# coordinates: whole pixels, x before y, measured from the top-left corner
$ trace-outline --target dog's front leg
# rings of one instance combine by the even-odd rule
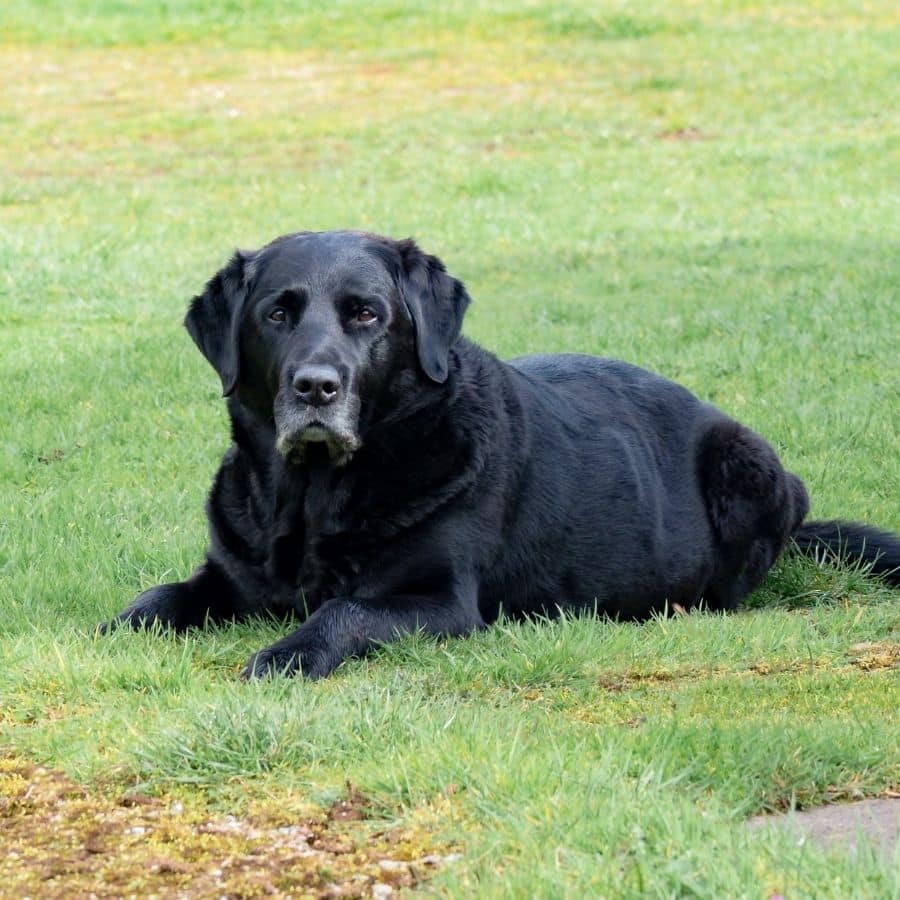
[[[100,633],[105,633],[119,626],[142,628],[157,624],[180,631],[209,622],[219,622],[235,615],[234,588],[216,565],[208,561],[202,565],[185,581],[157,585],[143,592],[131,604],[112,620],[99,626]]]
[[[463,635],[484,626],[473,591],[469,597],[449,593],[442,595],[404,595],[376,601],[351,598],[336,598],[325,603],[299,628],[285,638],[255,654],[248,662],[241,674],[244,679],[274,674],[290,675],[299,671],[310,678],[325,677],[347,657],[362,655],[373,646],[391,641],[402,635],[420,630],[429,635],[444,636]]]

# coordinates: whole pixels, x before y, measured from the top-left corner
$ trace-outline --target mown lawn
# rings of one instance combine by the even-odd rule
[[[895,3],[497,2],[284,4],[275,0],[144,4],[113,0],[7,0],[0,12],[0,740],[0,892],[62,897],[94,892],[254,896],[269,890],[316,894],[333,885],[370,894],[375,881],[456,896],[883,897],[900,895],[899,867],[872,853],[834,854],[741,824],[751,814],[890,792],[900,788],[899,594],[854,573],[785,558],[743,611],[623,625],[589,620],[501,625],[469,639],[436,644],[415,637],[343,667],[326,682],[237,682],[245,657],[279,633],[265,621],[182,637],[121,633],[97,640],[92,629],[146,586],[187,574],[205,549],[203,498],[228,436],[217,380],[179,325],[186,303],[235,246],[254,247],[287,230],[356,227],[416,238],[467,283],[474,300],[465,332],[501,355],[563,349],[621,357],[674,378],[764,434],[811,489],[814,517],[853,517],[900,531],[900,106],[900,16]],[[312,823],[318,855],[284,850],[293,822]],[[268,853],[279,865],[257,878],[247,861]]]

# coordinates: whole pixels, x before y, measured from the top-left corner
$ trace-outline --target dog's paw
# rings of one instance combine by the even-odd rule
[[[275,644],[258,652],[251,657],[241,672],[240,676],[242,680],[248,680],[276,676],[291,676],[299,674],[311,679],[323,678],[333,670],[334,664],[329,665],[323,655],[298,643],[284,641]]]
[[[155,626],[166,627],[180,630],[183,626],[185,600],[187,595],[187,589],[185,583],[173,583],[155,586],[139,595],[128,607],[112,620],[100,624],[97,629],[98,635],[105,635],[120,627],[136,629],[149,628]]]
[[[248,680],[280,675],[285,676],[291,676],[302,670],[300,663],[300,657],[298,652],[279,652],[269,648],[258,652],[251,657],[241,672],[240,676],[242,680]]]

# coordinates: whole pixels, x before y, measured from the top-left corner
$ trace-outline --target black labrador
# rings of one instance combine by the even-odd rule
[[[469,295],[438,259],[422,252],[413,241],[347,231],[284,235],[257,252],[238,252],[191,304],[184,324],[221,379],[231,419],[232,442],[212,485],[207,508],[212,542],[205,561],[186,581],[161,585],[143,593],[111,623],[159,623],[178,629],[263,613],[295,613],[303,623],[287,637],[250,658],[244,677],[278,672],[325,676],[347,657],[417,629],[433,635],[462,635],[507,615],[585,611],[636,620],[669,608],[729,610],[757,586],[790,539],[809,551],[821,546],[840,556],[860,558],[898,584],[900,537],[868,527],[835,522],[802,524],[808,509],[807,491],[762,438],[674,383],[622,362],[579,355],[539,355],[503,362],[459,335]]]

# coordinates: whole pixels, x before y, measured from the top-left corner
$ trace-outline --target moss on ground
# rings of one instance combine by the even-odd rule
[[[4,851],[0,864],[0,883],[8,896],[53,898],[126,896],[153,897],[216,897],[247,898],[274,895],[304,897],[359,897],[419,885],[452,857],[445,846],[435,846],[423,831],[407,827],[380,828],[371,817],[367,799],[349,784],[345,798],[318,812],[282,803],[279,809],[260,807],[245,818],[213,812],[195,796],[191,800],[110,790],[86,790],[61,772],[8,757],[0,759],[0,822]]]

